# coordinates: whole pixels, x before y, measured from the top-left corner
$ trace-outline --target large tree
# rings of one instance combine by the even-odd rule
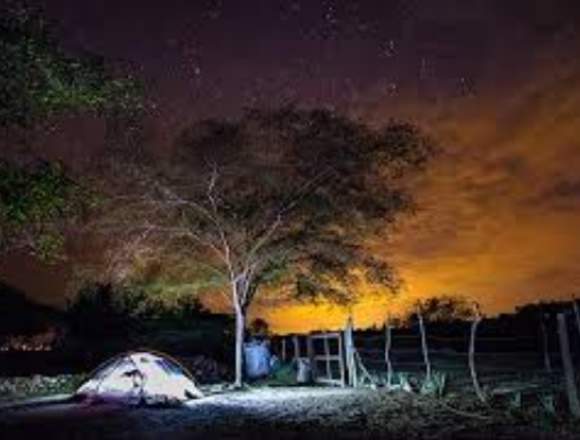
[[[133,264],[136,257],[169,271],[186,266],[191,270],[179,273],[193,278],[198,289],[204,286],[223,293],[219,286],[229,285],[227,297],[236,316],[236,386],[242,383],[242,353],[247,311],[258,294],[267,290],[283,296],[291,289],[300,298],[316,299],[322,296],[345,302],[356,295],[350,287],[359,277],[394,288],[397,280],[387,261],[369,252],[368,240],[378,235],[384,237],[396,216],[412,206],[401,179],[408,171],[421,168],[433,149],[412,125],[392,122],[377,130],[331,111],[284,108],[272,111],[250,111],[235,121],[206,121],[191,128],[180,137],[173,161],[147,169],[124,166],[116,171],[125,181],[108,182],[113,194],[104,224],[115,244],[124,243],[125,254]]]

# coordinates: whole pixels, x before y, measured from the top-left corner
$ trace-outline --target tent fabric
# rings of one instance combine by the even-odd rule
[[[193,378],[184,367],[168,356],[164,354],[148,351],[122,353],[98,367],[88,380],[82,384],[76,392],[77,396],[101,400],[118,402],[131,405],[180,402],[204,396],[197,387]]]

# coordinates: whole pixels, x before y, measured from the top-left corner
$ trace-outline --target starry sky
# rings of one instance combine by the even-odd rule
[[[568,298],[580,289],[580,174],[580,61],[576,60],[579,47],[580,4],[574,0],[180,0],[102,0],[94,3],[75,0],[44,0],[45,12],[60,23],[59,36],[71,50],[86,49],[131,66],[145,81],[155,106],[147,120],[147,143],[159,151],[167,150],[181,129],[201,117],[238,115],[244,106],[278,105],[287,103],[334,108],[372,124],[382,124],[390,118],[411,119],[444,148],[426,173],[411,182],[419,207],[416,216],[400,221],[393,236],[372,243],[377,253],[391,257],[407,283],[396,298],[381,296],[362,285],[363,299],[352,310],[359,326],[382,322],[386,314],[399,311],[416,298],[448,293],[460,294],[479,300],[487,314],[509,311],[519,304],[543,299]],[[253,312],[269,319],[275,330],[288,331],[341,326],[347,311],[329,306],[296,305],[272,308],[259,304]],[[4,266],[10,277],[37,298],[52,303],[62,302],[62,282],[67,270],[53,270],[20,259]],[[58,142],[68,157],[84,157],[103,140],[94,129],[67,135]],[[31,271],[46,287],[30,285]]]

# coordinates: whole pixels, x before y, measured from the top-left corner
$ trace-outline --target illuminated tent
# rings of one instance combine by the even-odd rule
[[[89,379],[80,386],[76,393],[77,397],[100,401],[113,401],[131,405],[177,403],[204,396],[197,387],[191,374],[175,360],[163,354],[148,351],[130,352],[119,355],[106,362],[96,369]]]

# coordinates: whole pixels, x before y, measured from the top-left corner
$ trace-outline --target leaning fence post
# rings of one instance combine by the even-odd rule
[[[560,312],[557,316],[558,322],[558,330],[560,342],[560,346],[565,377],[567,394],[569,403],[570,411],[573,417],[578,418],[580,417],[580,403],[578,397],[578,393],[575,381],[575,376],[571,357],[565,313]]]
[[[426,382],[430,383],[432,379],[431,365],[429,355],[426,333],[423,316],[419,307],[417,309],[417,314],[421,336],[421,343],[423,355],[426,371]]]
[[[393,370],[392,362],[390,356],[391,349],[392,345],[392,327],[389,317],[385,322],[385,360],[387,367],[387,388],[391,389],[392,386]]]
[[[474,302],[474,318],[471,325],[470,337],[469,354],[469,364],[470,372],[475,392],[478,398],[482,403],[486,403],[486,397],[482,390],[479,382],[475,365],[475,345],[476,339],[477,329],[482,319],[480,309],[478,304]]]

